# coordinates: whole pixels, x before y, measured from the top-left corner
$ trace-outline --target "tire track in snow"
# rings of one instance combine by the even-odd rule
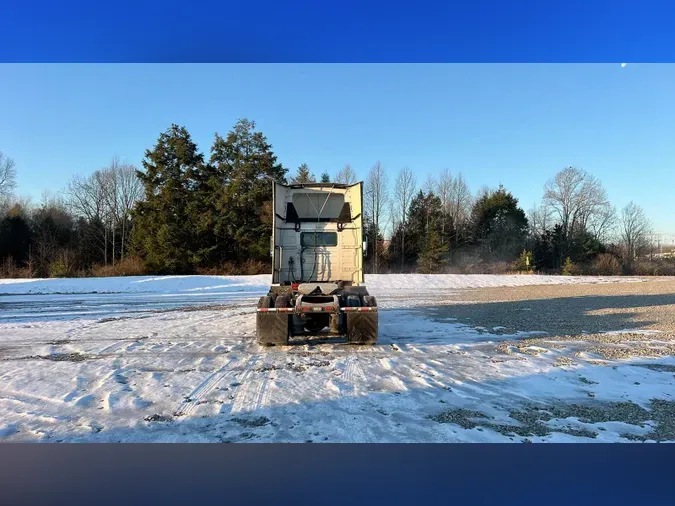
[[[363,385],[366,378],[365,372],[360,362],[360,358],[358,354],[355,353],[348,355],[345,361],[345,367],[342,376],[343,381],[352,386],[352,390],[356,391],[358,385]]]
[[[187,417],[191,416],[197,409],[201,401],[218,387],[232,371],[227,368],[236,360],[231,358],[216,371],[211,374],[204,380],[189,394],[187,399],[177,408],[176,412]]]
[[[238,381],[239,384],[230,407],[230,414],[234,414],[252,411],[258,407],[264,385],[268,381],[266,373],[262,381],[256,380],[255,375],[260,373],[254,372],[254,367],[260,360],[260,356],[252,356],[246,363],[244,367],[244,372]]]

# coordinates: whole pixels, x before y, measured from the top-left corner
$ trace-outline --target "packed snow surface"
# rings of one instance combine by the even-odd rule
[[[561,367],[561,347],[531,347],[505,355],[496,350],[501,341],[537,335],[537,329],[524,329],[510,335],[501,327],[486,329],[461,323],[429,309],[451,302],[458,292],[473,288],[552,284],[641,282],[639,278],[461,275],[369,275],[368,288],[380,305],[379,343],[372,347],[354,347],[338,342],[306,341],[280,348],[262,348],[255,342],[255,302],[269,287],[270,275],[254,276],[187,276],[22,280],[0,280],[0,441],[205,442],[277,441],[292,442],[382,442],[617,441],[646,434],[654,421],[644,420],[640,424],[593,419],[562,410],[528,435],[521,414],[534,403],[544,407],[559,403],[574,406],[589,399],[602,403],[634,402],[647,412],[652,398],[668,399],[674,392],[669,359],[661,359],[657,367],[637,367],[630,361],[606,364],[591,355]]]

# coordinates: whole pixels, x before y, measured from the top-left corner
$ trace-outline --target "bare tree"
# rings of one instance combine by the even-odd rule
[[[599,207],[598,211],[591,216],[588,222],[588,231],[599,241],[603,243],[607,242],[614,234],[617,224],[617,217],[616,208],[608,203],[606,205]]]
[[[27,196],[21,197],[12,196],[0,200],[0,217],[7,216],[9,212],[13,209],[20,209],[26,212],[33,207],[32,203],[31,198]]]
[[[640,256],[649,245],[649,239],[651,232],[651,224],[642,208],[632,201],[623,208],[621,213],[620,228],[622,242],[626,259],[631,262]]]
[[[448,211],[452,219],[456,226],[462,226],[469,222],[473,201],[470,190],[461,173],[459,173],[452,181],[448,202]]]
[[[338,172],[335,180],[337,183],[350,184],[354,184],[356,181],[356,174],[349,164],[346,164],[344,168]]]
[[[125,251],[127,244],[129,229],[131,222],[131,213],[137,202],[143,198],[143,186],[136,174],[137,169],[134,165],[128,164],[122,164],[119,168],[117,173],[118,183],[118,199],[119,219],[121,222],[121,259],[124,259]]]
[[[107,198],[105,186],[105,176],[103,171],[97,170],[88,177],[74,176],[67,186],[66,193],[70,209],[77,216],[83,218],[87,224],[84,234],[87,240],[91,242],[94,249],[98,249],[103,257],[104,265],[108,263],[108,255],[109,213],[107,207]]]
[[[390,238],[392,237],[399,224],[399,217],[397,207],[398,207],[396,198],[389,198],[388,209],[388,229],[390,232]]]
[[[32,273],[41,277],[48,277],[52,275],[52,263],[60,257],[67,256],[67,272],[72,271],[72,260],[73,256],[71,251],[66,251],[67,246],[63,244],[64,240],[62,233],[73,228],[72,217],[68,211],[64,200],[60,195],[45,191],[42,195],[41,203],[38,207],[31,210],[31,218],[34,247],[29,250],[29,269]]]
[[[119,251],[119,257],[123,260],[126,249],[132,208],[142,196],[142,185],[136,176],[136,166],[120,162],[119,158],[115,155],[108,167],[96,171],[86,178],[75,176],[71,181],[66,192],[69,198],[69,206],[76,215],[85,219],[87,223],[86,235],[102,253],[104,264],[110,259],[114,266]],[[117,239],[120,238],[119,249]]]
[[[434,193],[434,195],[437,191],[437,189],[438,183],[432,174],[429,174],[426,179],[422,189],[425,194],[429,194]]]
[[[401,250],[401,267],[404,268],[405,254],[405,228],[407,220],[407,215],[411,201],[412,201],[416,186],[416,178],[411,169],[406,166],[399,171],[395,185],[395,194],[397,213],[400,219],[400,224],[402,225]]]
[[[545,186],[544,203],[550,206],[555,213],[561,226],[564,240],[568,241],[573,233],[578,230],[588,231],[589,224],[599,216],[608,212],[609,204],[605,190],[600,181],[585,171],[572,167],[567,167],[556,174],[554,178],[548,181]]]
[[[109,166],[101,171],[102,180],[101,181],[105,202],[107,220],[106,225],[110,230],[110,234],[112,238],[112,257],[111,255],[112,264],[114,267],[116,254],[116,239],[117,235],[116,230],[120,222],[119,210],[118,179],[117,175],[120,165],[119,158],[114,156]]]
[[[16,186],[16,180],[15,182],[16,175],[15,164],[13,160],[5,155],[4,153],[0,152],[0,199],[3,199],[11,195]]]
[[[553,213],[549,205],[545,202],[539,206],[535,205],[529,210],[527,216],[531,235],[539,236],[543,235],[551,226],[553,219]]]
[[[440,171],[438,180],[436,184],[436,191],[441,201],[442,210],[447,211],[450,203],[452,189],[453,183],[453,177],[449,169],[445,168]]]
[[[377,161],[370,170],[365,185],[366,200],[365,209],[366,213],[370,218],[373,224],[373,243],[375,248],[374,263],[374,270],[377,274],[379,266],[379,253],[377,241],[377,234],[382,233],[381,226],[384,221],[384,215],[389,198],[389,193],[387,175],[379,161]]]

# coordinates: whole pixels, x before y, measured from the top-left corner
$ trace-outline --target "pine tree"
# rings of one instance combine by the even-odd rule
[[[24,208],[17,204],[8,210],[7,214],[4,218],[0,219],[0,263],[9,260],[19,266],[23,266],[28,259],[29,252],[32,236],[29,219]]]
[[[327,183],[331,182],[329,173],[326,171],[324,171],[321,175],[321,182],[323,183]]]
[[[441,226],[445,217],[441,207],[441,199],[432,192],[426,194],[420,190],[411,201],[407,214],[408,218],[404,226],[400,222],[393,232],[389,248],[389,257],[392,262],[410,266],[417,266],[424,270],[423,262],[432,266],[424,272],[435,272],[444,263],[448,247],[444,244],[441,232]],[[404,232],[405,233],[405,259],[400,259],[401,246]]]
[[[138,171],[138,176],[145,188],[145,200],[139,203],[135,211],[135,221],[133,241],[136,249],[144,258],[148,267],[154,272],[163,273],[187,273],[193,271],[193,256],[196,245],[196,238],[194,232],[194,203],[195,193],[204,168],[204,157],[198,150],[186,128],[173,124],[168,130],[161,134],[154,148],[146,151],[143,162],[144,172]]]
[[[472,210],[473,240],[480,247],[484,260],[511,260],[516,258],[523,247],[527,237],[528,223],[525,213],[518,205],[518,200],[501,186],[498,190],[484,193],[475,203]]]
[[[440,233],[440,229],[443,218],[440,199],[432,192],[425,194],[421,189],[411,202],[408,221],[406,225],[406,261],[412,264],[416,263],[423,250],[426,248],[428,237],[431,231],[438,235],[438,240],[442,247],[442,239]]]
[[[213,230],[217,240],[217,255],[221,261],[240,261],[244,259],[267,259],[269,254],[269,243],[271,234],[272,212],[271,206],[272,198],[271,180],[285,183],[287,169],[278,163],[271,146],[263,134],[255,131],[255,123],[246,119],[240,119],[225,138],[217,135],[211,149],[210,202],[214,218]]]
[[[303,163],[298,167],[296,175],[291,179],[291,183],[296,184],[312,183],[316,181],[315,177],[310,173],[310,170],[307,164]]]
[[[419,256],[418,263],[418,270],[422,273],[437,273],[445,261],[444,256],[447,251],[447,247],[442,244],[438,223],[430,223],[426,236],[423,248]]]

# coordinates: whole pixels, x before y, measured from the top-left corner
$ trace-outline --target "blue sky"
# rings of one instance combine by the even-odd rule
[[[318,176],[324,169],[334,174],[348,162],[362,178],[377,159],[394,176],[406,164],[416,172],[419,183],[444,167],[463,173],[473,192],[485,185],[503,184],[517,196],[525,210],[541,200],[543,184],[559,170],[570,165],[583,168],[601,179],[612,201],[620,208],[632,199],[645,208],[658,230],[675,235],[675,65],[562,64],[406,65],[391,64],[223,65],[0,65],[0,150],[16,161],[20,194],[38,200],[44,190],[59,191],[74,173],[85,174],[106,165],[114,154],[140,166],[144,152],[172,122],[186,126],[207,156],[215,131],[224,135],[241,116],[255,121],[284,165],[292,170],[306,162]]]

